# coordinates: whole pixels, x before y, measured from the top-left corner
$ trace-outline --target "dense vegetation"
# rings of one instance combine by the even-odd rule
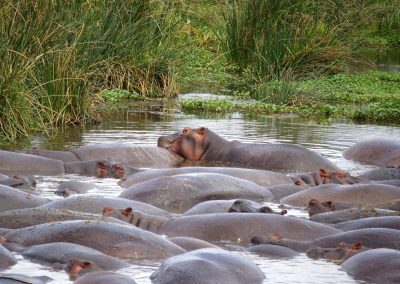
[[[400,45],[400,8],[397,0],[353,0],[335,1],[313,0],[211,0],[195,1],[153,0],[145,1],[123,0],[55,0],[49,1],[5,0],[0,9],[0,139],[13,140],[28,136],[35,130],[46,131],[49,135],[61,125],[90,122],[99,118],[95,108],[105,100],[112,101],[120,98],[167,97],[175,96],[180,91],[196,91],[227,92],[236,96],[257,99],[257,103],[241,105],[226,101],[216,102],[187,101],[181,105],[185,110],[250,110],[254,112],[296,112],[306,116],[315,112],[325,115],[335,115],[361,119],[387,120],[400,118],[400,75],[375,72],[361,72],[372,68],[374,59],[365,51]]]

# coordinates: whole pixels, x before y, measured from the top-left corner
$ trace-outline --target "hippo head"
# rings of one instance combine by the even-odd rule
[[[322,258],[334,261],[338,261],[341,262],[354,255],[366,249],[361,243],[357,243],[350,245],[342,242],[338,244],[336,248],[311,247],[311,248],[307,250],[306,255],[311,258],[315,259]]]
[[[334,172],[330,172],[324,169],[320,169],[319,171],[319,175],[321,180],[321,184],[333,183],[342,184],[353,184],[364,181],[362,179],[351,176],[348,172],[340,170]]]
[[[102,214],[103,217],[112,217],[120,220],[126,222],[130,223],[130,222],[133,217],[133,209],[130,207],[122,209],[115,209],[112,207],[108,206],[104,208]]]
[[[317,214],[325,212],[329,212],[334,210],[334,205],[332,201],[327,201],[321,202],[315,199],[311,199],[307,208],[310,217]]]
[[[202,127],[194,129],[187,127],[180,132],[165,136],[160,136],[158,139],[158,146],[169,150],[179,155],[188,160],[194,161],[198,161],[202,160],[202,156],[207,149],[209,144],[206,138],[209,131],[206,127]]]

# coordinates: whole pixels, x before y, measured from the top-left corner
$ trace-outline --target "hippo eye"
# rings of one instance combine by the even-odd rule
[[[238,205],[242,204],[242,201],[241,200],[237,200],[232,204],[234,205]]]
[[[191,130],[190,128],[184,128],[182,132],[183,135],[186,135],[190,134]]]

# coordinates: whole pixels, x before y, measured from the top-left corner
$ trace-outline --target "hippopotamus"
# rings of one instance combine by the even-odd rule
[[[208,214],[184,216],[168,220],[160,225],[159,233],[169,236],[184,236],[193,237],[211,242],[227,240],[247,244],[254,235],[262,235],[266,236],[278,233],[299,240],[310,240],[315,238],[337,233],[340,231],[329,226],[303,219],[287,216],[272,214],[248,213],[216,213],[212,214]]]
[[[12,266],[16,264],[17,262],[16,258],[3,246],[0,243],[0,269],[4,269]]]
[[[16,175],[29,175],[33,174],[38,175],[60,175],[64,173],[64,164],[62,161],[28,154],[0,150],[0,172],[7,174]]]
[[[281,199],[280,203],[296,206],[307,206],[307,205],[311,199],[338,201],[342,201],[358,203],[362,205],[374,205],[394,199],[400,199],[400,188],[395,186],[381,184],[361,183],[350,185],[327,184],[309,188],[294,194],[285,197]]]
[[[2,185],[0,185],[0,212],[16,209],[25,208],[31,208],[45,204],[50,200],[38,196],[27,193],[18,189]]]
[[[83,212],[97,214],[102,214],[105,207],[122,208],[126,208],[131,207],[148,214],[167,217],[171,215],[170,213],[164,210],[158,208],[149,204],[138,201],[121,198],[111,197],[107,197],[96,195],[91,195],[89,196],[72,196],[65,199],[61,199],[50,202],[39,207],[42,208],[46,208],[65,209],[73,211]]]
[[[90,272],[80,277],[72,283],[77,284],[94,284],[92,283],[101,284],[136,284],[136,283],[133,279],[126,275],[119,274],[114,272],[100,271],[96,271],[94,272]]]
[[[269,186],[265,187],[273,194],[273,201],[278,202],[282,199],[282,198],[301,191],[310,187],[304,183],[300,183],[296,181],[295,184],[284,184]]]
[[[364,218],[356,220],[352,220],[339,223],[333,225],[333,228],[334,227],[341,230],[346,231],[361,229],[366,228],[388,228],[400,230],[400,216],[384,216],[380,217],[374,217]]]
[[[223,167],[179,167],[181,168],[158,169],[149,170],[128,176],[118,183],[123,187],[129,187],[140,182],[146,181],[156,177],[165,176],[172,176],[181,174],[196,173],[216,173],[223,174],[243,179],[249,180],[261,186],[268,186],[278,184],[293,184],[293,179],[281,173],[264,170],[251,169],[245,168]]]
[[[291,249],[286,247],[276,245],[260,244],[258,245],[254,245],[247,248],[246,247],[246,251],[258,254],[259,255],[270,258],[290,258],[295,257],[299,255],[299,253],[294,250]]]
[[[306,251],[306,255],[311,258],[316,259],[322,258],[338,262],[342,262],[358,253],[369,249],[365,247],[360,243],[348,244],[341,242],[334,248],[329,248],[313,246]]]
[[[229,208],[228,212],[232,212],[253,213],[267,213],[272,214],[285,215],[287,212],[287,210],[283,210],[278,212],[273,211],[269,206],[261,206],[257,203],[252,202],[248,200],[243,200],[239,199],[239,200],[234,201],[230,208]]]
[[[362,252],[348,259],[341,264],[341,268],[356,279],[363,280],[374,283],[396,284],[400,282],[400,251],[393,249],[379,248]]]
[[[46,208],[36,207],[38,208],[30,208],[18,209],[2,212],[0,212],[0,223],[2,228],[15,229],[27,227],[50,222],[73,220],[98,220],[110,222],[120,224],[126,224],[121,221],[111,217],[103,216],[99,214],[95,214],[72,211],[64,209]]]
[[[226,175],[211,173],[194,173],[192,174],[184,174],[173,176],[163,176],[139,183],[130,187],[121,193],[120,197],[144,202],[174,213],[182,213],[200,202],[215,199],[222,199],[243,198],[258,201],[270,201],[273,195],[266,189],[250,181],[241,179]]]
[[[371,217],[388,216],[400,216],[400,212],[396,211],[389,210],[371,207],[364,208],[358,207],[360,208],[354,208],[346,209],[335,211],[327,212],[311,216],[310,220],[317,222],[334,224],[347,221],[354,220]]]
[[[343,152],[343,156],[347,159],[356,161],[367,164],[376,165],[380,167],[396,167],[400,166],[400,142],[386,139],[372,139],[357,143],[349,148]]]
[[[254,244],[268,244],[279,245],[291,248],[297,251],[302,251],[304,252],[314,246],[316,247],[331,248],[335,247],[342,242],[350,244],[360,243],[367,248],[378,248],[382,247],[399,249],[400,245],[400,232],[399,230],[384,228],[364,228],[366,229],[361,229],[327,235],[328,236],[314,238],[313,240],[299,241],[292,238],[280,237],[286,235],[277,234],[270,236],[255,235],[250,241]]]
[[[332,171],[332,172],[322,168],[317,171],[306,173],[300,173],[292,175],[292,177],[297,177],[304,181],[307,185],[311,186],[315,186],[323,184],[328,184],[332,183],[337,184],[354,184],[360,182],[364,182],[367,180],[360,177],[351,176],[348,172],[342,170]]]
[[[179,164],[183,159],[177,155],[158,147],[153,147],[147,146],[147,147],[126,143],[105,143],[101,144],[89,145],[69,150],[79,157],[80,160],[85,161],[99,159],[108,159],[108,158],[125,163],[129,166],[136,167],[170,167]]]
[[[233,199],[229,200],[211,200],[202,202],[197,204],[182,214],[186,216],[189,215],[201,214],[224,213],[232,212],[253,213],[264,213],[279,214],[283,215],[286,213],[282,211],[278,212],[273,211],[269,206],[265,206],[251,200],[243,199]]]
[[[90,190],[94,190],[99,188],[95,185],[90,183],[73,180],[68,180],[70,181],[65,181],[59,184],[54,194],[59,195],[64,197],[68,197],[73,194],[82,194],[87,192]]]
[[[170,241],[181,247],[187,251],[190,251],[205,248],[219,248],[219,247],[206,241],[195,238],[189,237],[169,237],[171,238],[166,238]]]
[[[119,179],[125,176],[140,172],[140,170],[127,166],[122,163],[109,159],[104,160],[91,160],[87,161],[67,162],[64,163],[65,167],[65,173],[78,174],[80,175],[93,176],[100,178],[110,177]]]
[[[368,171],[357,176],[359,178],[360,178],[373,181],[380,181],[395,180],[399,180],[400,178],[400,166],[398,167],[389,167],[374,169]]]
[[[279,171],[296,171],[300,172],[317,171],[322,168],[333,171],[340,169],[327,159],[314,152],[299,145],[289,144],[259,144],[243,143],[236,141],[229,141],[208,129],[204,127],[193,129],[186,127],[182,131],[166,136],[162,136],[158,138],[158,146],[166,149],[181,156],[186,160],[197,161],[219,162],[246,167],[256,168]]]
[[[23,176],[19,175],[15,175],[11,177],[10,177],[6,175],[0,175],[0,184],[20,189],[24,189],[33,190],[36,186],[36,180],[32,177]]]
[[[150,276],[152,283],[157,284],[193,283],[200,284],[206,283],[235,284],[249,283],[253,284],[262,283],[265,278],[264,274],[258,266],[243,256],[236,253],[219,249],[207,248],[192,251],[181,255],[169,258],[162,263],[159,269]]]
[[[360,207],[361,205],[356,203],[343,201],[320,201],[315,199],[311,199],[309,202],[307,209],[310,217],[317,214],[334,211],[353,208],[356,207]]]
[[[71,263],[71,259],[79,260],[88,262],[89,266],[94,266],[98,269],[103,270],[118,270],[129,266],[129,263],[117,258],[110,256],[91,248],[77,244],[62,242],[55,242],[51,243],[31,246],[23,249],[20,253],[25,257],[42,262],[45,262],[51,265],[57,263],[69,266],[80,263]],[[69,270],[73,270],[71,266]]]
[[[92,248],[114,257],[137,259],[161,259],[185,252],[183,249],[158,235],[141,229],[134,226],[121,225],[113,223],[101,221],[79,220],[74,221],[52,222],[14,230],[6,234],[5,237],[8,241],[24,246],[28,246],[56,242],[66,242],[78,244]]]
[[[23,283],[36,284],[44,284],[48,282],[54,280],[47,276],[43,276],[33,277],[20,274],[16,274],[10,273],[6,274],[0,275],[0,282],[3,284],[19,284]]]
[[[112,217],[133,225],[142,229],[154,232],[158,232],[161,225],[169,219],[169,218],[161,216],[148,214],[140,211],[141,210],[134,210],[130,207],[122,209],[110,207],[105,207],[103,210],[103,216],[108,217]]]

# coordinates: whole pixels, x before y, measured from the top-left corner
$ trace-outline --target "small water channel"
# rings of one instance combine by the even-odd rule
[[[191,115],[182,113],[178,111],[166,111],[162,105],[154,104],[146,111],[142,111],[131,109],[113,113],[106,117],[103,123],[97,126],[67,129],[51,139],[40,137],[35,138],[29,147],[54,150],[67,149],[92,144],[112,142],[128,142],[140,145],[156,145],[157,138],[161,135],[177,131],[185,127],[192,127],[205,126],[224,137],[231,140],[235,139],[244,142],[269,143],[293,143],[302,145],[326,157],[343,169],[355,174],[368,170],[372,167],[345,160],[341,152],[357,142],[373,138],[385,138],[400,141],[400,124],[381,125],[371,124],[356,124],[348,121],[326,120],[317,122],[306,120],[293,116],[246,115],[239,113],[212,115]],[[254,254],[239,252],[253,260],[266,274],[266,283],[359,283],[351,278],[334,263],[322,260],[314,260],[307,258],[304,254],[291,259],[272,259],[258,256]],[[95,183],[101,189],[88,194],[99,194],[109,196],[117,196],[123,191],[115,179],[100,179],[71,175],[51,177],[38,177],[39,181],[37,190],[43,195],[53,199],[60,198],[53,194],[55,188],[62,180],[76,179]],[[71,283],[66,273],[26,260],[21,255],[16,255],[20,263],[2,273],[17,273],[40,276],[46,275],[54,279],[53,283]],[[151,283],[149,277],[159,266],[159,262],[132,262],[132,266],[118,272],[132,276],[139,283]],[[306,212],[301,210],[289,210],[290,215],[307,218]],[[29,146],[13,147],[4,145],[0,148],[25,149]],[[231,249],[235,250],[235,246],[225,244]],[[268,204],[274,208],[279,204]]]

